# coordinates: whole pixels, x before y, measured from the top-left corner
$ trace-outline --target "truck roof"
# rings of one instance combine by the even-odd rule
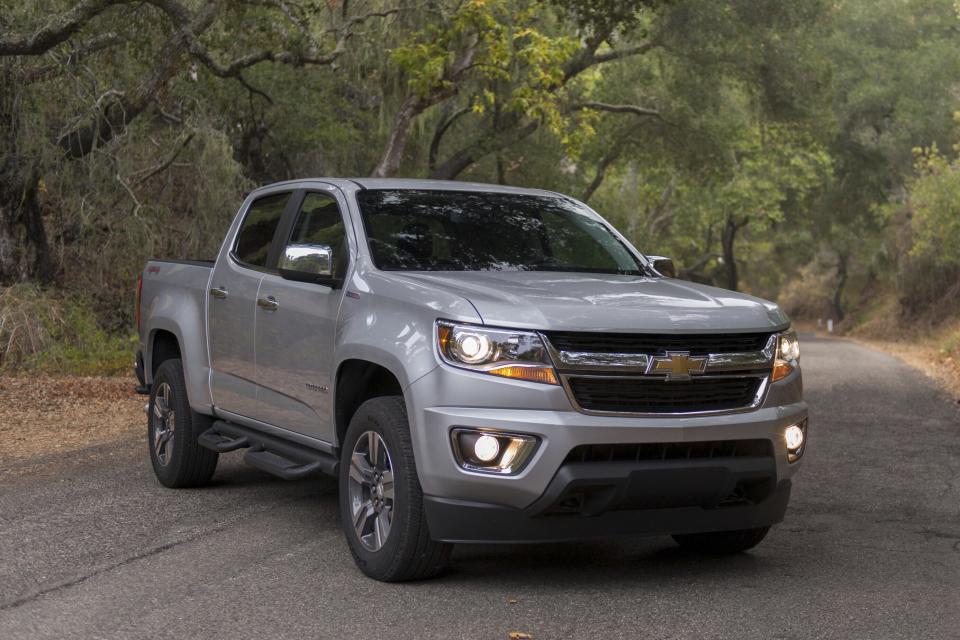
[[[504,193],[535,195],[559,195],[554,192],[547,190],[517,187],[496,184],[443,180],[399,178],[371,178],[367,177],[341,178],[317,177],[291,180],[265,185],[255,190],[254,193],[282,186],[296,187],[301,186],[305,187],[314,182],[320,182],[348,189],[359,187],[363,189],[427,190],[476,191],[481,192]]]

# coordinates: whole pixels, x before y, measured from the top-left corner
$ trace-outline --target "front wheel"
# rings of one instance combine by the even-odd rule
[[[748,550],[759,544],[767,536],[770,526],[750,529],[678,535],[672,536],[676,543],[685,549],[699,553],[714,554],[733,554]]]
[[[423,497],[416,470],[405,405],[402,397],[390,396],[374,398],[362,404],[351,420],[342,445],[339,472],[339,498],[342,526],[356,564],[368,577],[387,582],[393,582],[429,578],[445,569],[453,545],[433,541],[430,536],[423,507]]]

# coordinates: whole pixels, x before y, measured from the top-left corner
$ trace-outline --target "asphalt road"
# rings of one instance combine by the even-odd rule
[[[355,569],[339,529],[334,481],[323,478],[289,484],[243,466],[237,453],[223,457],[212,488],[168,491],[155,482],[140,438],[11,468],[0,474],[0,638],[450,638],[505,639],[511,631],[527,632],[535,638],[960,638],[960,405],[914,370],[888,356],[848,342],[804,340],[805,381],[811,409],[811,440],[786,520],[755,551],[731,558],[705,558],[683,554],[666,537],[541,546],[460,546],[451,573],[425,583],[389,585],[368,580]]]

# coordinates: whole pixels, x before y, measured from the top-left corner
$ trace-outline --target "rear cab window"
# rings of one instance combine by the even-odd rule
[[[250,205],[239,230],[232,253],[236,260],[246,266],[262,269],[267,269],[273,266],[268,263],[271,246],[291,194],[286,192],[261,197]]]

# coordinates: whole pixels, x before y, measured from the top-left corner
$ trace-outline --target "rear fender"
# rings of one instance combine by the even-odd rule
[[[155,341],[158,332],[167,331],[176,337],[180,351],[189,402],[193,410],[208,415],[212,413],[212,399],[209,386],[209,363],[205,333],[205,309],[202,303],[205,299],[190,289],[180,289],[174,286],[164,286],[149,302],[144,312],[143,322],[148,329],[144,359],[146,382],[151,385],[155,367],[153,362]]]

